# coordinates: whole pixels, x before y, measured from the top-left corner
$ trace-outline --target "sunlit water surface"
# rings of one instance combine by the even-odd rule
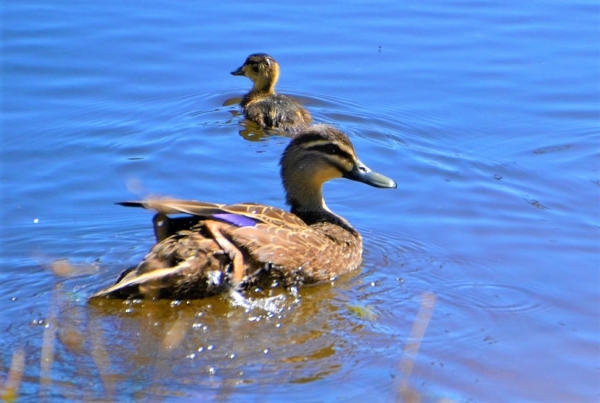
[[[0,258],[0,383],[24,361],[18,400],[196,400],[237,402],[330,401],[448,401],[591,402],[600,399],[600,307],[599,39],[600,7],[593,0],[530,2],[459,1],[272,4],[245,3],[83,2],[63,0],[51,2],[9,2],[3,6],[1,177],[2,220]],[[398,190],[380,190],[341,180],[325,185],[328,206],[354,223],[365,239],[364,263],[357,273],[294,294],[280,289],[242,303],[226,296],[199,301],[87,304],[86,299],[144,256],[152,244],[151,214],[114,205],[118,201],[156,195],[224,202],[254,201],[283,206],[277,162],[288,138],[262,134],[243,124],[237,105],[226,102],[248,91],[249,80],[229,75],[251,52],[270,52],[283,66],[279,90],[302,100],[317,121],[333,124],[349,134],[362,161],[398,181]]]

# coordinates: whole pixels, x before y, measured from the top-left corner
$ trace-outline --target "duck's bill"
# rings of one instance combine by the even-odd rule
[[[352,171],[351,171],[345,175],[346,178],[357,181],[362,182],[369,185],[380,188],[397,188],[396,182],[389,178],[383,175],[373,171],[360,161],[357,161]]]
[[[240,76],[241,76],[245,75],[243,70],[242,68],[243,66],[231,72],[231,75]]]

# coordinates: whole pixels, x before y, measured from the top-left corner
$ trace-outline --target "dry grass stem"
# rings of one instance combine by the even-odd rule
[[[25,365],[25,355],[23,349],[17,349],[13,354],[11,364],[7,378],[3,387],[0,393],[0,397],[3,402],[16,402],[19,393],[19,389]]]
[[[435,294],[428,292],[421,294],[421,302],[420,307],[414,322],[407,342],[404,347],[402,357],[399,366],[401,383],[400,384],[396,401],[410,403],[418,403],[420,398],[417,392],[410,388],[408,384],[420,346],[433,313],[436,301]]]

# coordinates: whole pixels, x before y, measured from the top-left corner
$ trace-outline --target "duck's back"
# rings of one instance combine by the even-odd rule
[[[310,225],[294,214],[274,207],[250,203],[235,204],[227,206],[200,202],[183,202],[151,206],[162,212],[155,215],[154,226],[157,242],[139,265],[123,272],[113,285],[97,293],[95,297],[132,298],[145,297],[176,299],[201,298],[221,293],[231,285],[231,278],[235,276],[236,262],[232,254],[239,254],[243,275],[237,280],[246,286],[258,283],[269,285],[274,279],[287,286],[292,286],[329,280],[354,269],[359,265],[362,255],[362,240],[359,234],[341,218],[317,222]],[[172,214],[177,211],[201,214],[170,218],[164,212]]]
[[[244,249],[257,263],[256,268],[263,270],[254,281],[267,280],[276,278],[281,280],[286,287],[326,281],[356,269],[362,260],[362,237],[351,227],[347,228],[331,222],[322,222],[300,228],[290,228],[274,227],[267,224],[259,224],[254,227],[245,227],[233,229],[229,235],[236,240],[236,244],[244,245]]]
[[[294,131],[299,130],[308,126],[312,120],[310,113],[296,101],[291,98],[284,95],[277,94],[259,97],[254,97],[248,96],[244,97],[241,105],[244,111],[245,117],[249,120],[254,122],[262,128],[271,128],[289,131]]]

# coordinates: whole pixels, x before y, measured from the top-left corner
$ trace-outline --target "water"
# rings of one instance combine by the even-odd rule
[[[400,401],[410,395],[425,401],[597,401],[600,397],[600,253],[600,190],[598,126],[600,115],[600,7],[590,0],[566,2],[464,1],[275,4],[238,2],[220,5],[132,2],[7,2],[2,7],[2,130],[0,198],[2,202],[0,382],[6,379],[14,353],[25,356],[18,401],[72,400],[339,401]],[[334,124],[349,134],[363,162],[400,183],[398,190],[383,190],[335,180],[324,188],[329,207],[349,219],[365,237],[365,259],[359,273],[293,294],[279,290],[264,302],[269,309],[246,309],[223,297],[193,302],[88,305],[85,298],[114,280],[120,270],[138,262],[152,244],[150,214],[112,204],[155,194],[222,202],[255,201],[284,206],[276,162],[288,140],[245,131],[236,106],[223,104],[249,90],[249,80],[228,75],[252,52],[270,52],[283,66],[278,90],[302,100],[317,121]],[[432,293],[436,304],[422,307],[422,293]],[[57,272],[75,266],[77,275],[56,276],[51,267]],[[414,357],[412,371],[405,371],[406,358]],[[422,338],[410,330],[427,325]],[[428,323],[417,311],[433,313]]]

